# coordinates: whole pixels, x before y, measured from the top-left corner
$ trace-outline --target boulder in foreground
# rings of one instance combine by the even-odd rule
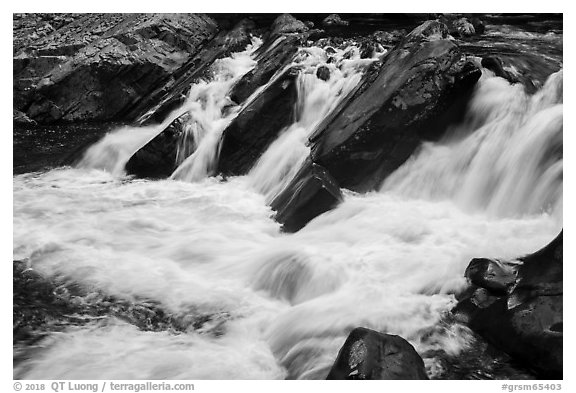
[[[413,346],[400,336],[386,334],[365,328],[357,328],[352,331],[341,349],[335,362],[327,377],[328,380],[343,379],[384,380],[424,380],[428,379],[422,359],[415,350]]]

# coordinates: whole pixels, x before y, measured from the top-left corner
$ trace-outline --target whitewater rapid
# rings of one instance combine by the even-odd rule
[[[357,72],[339,76],[329,83],[312,81],[303,73],[299,87],[305,105],[298,120],[275,141],[248,175],[224,180],[216,177],[178,178],[156,181],[126,178],[119,160],[108,166],[82,164],[78,167],[14,176],[14,260],[25,260],[40,273],[80,284],[92,292],[101,291],[121,299],[152,299],[173,315],[213,314],[221,316],[199,330],[146,332],[112,316],[52,334],[40,342],[33,356],[14,367],[16,377],[34,379],[239,379],[325,378],[350,329],[361,326],[405,337],[424,358],[429,374],[434,377],[436,349],[455,357],[471,343],[468,329],[440,323],[456,302],[455,295],[466,286],[463,273],[472,257],[512,258],[540,249],[558,234],[562,226],[562,72],[553,75],[539,94],[532,96],[487,72],[483,75],[464,124],[450,132],[445,140],[425,145],[387,180],[380,191],[361,195],[347,191],[342,205],[318,217],[294,235],[281,233],[266,200],[280,188],[307,152],[304,140],[336,101],[327,104],[314,96],[344,92],[357,82]],[[122,158],[159,130],[151,127],[119,144]],[[291,156],[276,171],[269,169],[274,157],[283,157],[282,151]],[[133,131],[108,135],[120,140]]]

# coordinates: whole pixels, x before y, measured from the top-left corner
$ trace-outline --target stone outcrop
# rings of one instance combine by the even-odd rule
[[[218,32],[218,26],[209,16],[198,14],[75,14],[65,19],[65,23],[58,28],[49,29],[35,40],[32,34],[25,39],[18,23],[14,25],[16,35],[14,62],[14,107],[39,123],[93,121],[125,120],[132,106],[172,76]]]
[[[275,212],[275,220],[283,224],[282,229],[288,232],[293,232],[297,231],[307,224],[310,220],[326,211],[330,210],[336,207],[343,199],[340,189],[335,181],[326,170],[319,165],[315,164],[308,160],[303,166],[289,185],[278,197],[274,199],[270,205]]]
[[[519,258],[515,261],[505,261],[485,259],[474,259],[466,271],[466,276],[471,284],[454,310],[455,314],[489,342],[539,374],[542,378],[562,378],[563,372],[563,233],[561,232],[550,244],[535,253]]]
[[[412,345],[400,336],[386,334],[364,328],[357,328],[352,331],[341,349],[335,362],[327,377],[328,380],[340,379],[381,380],[424,380],[428,379],[422,359],[415,350]]]
[[[476,34],[475,28],[472,23],[469,22],[467,18],[460,18],[453,21],[451,25],[450,34],[460,37],[468,37],[472,36]]]
[[[271,35],[274,36],[282,34],[293,33],[300,33],[308,31],[309,29],[304,22],[300,21],[290,14],[282,14],[272,23],[271,30]]]
[[[224,131],[218,166],[218,172],[227,175],[239,175],[247,173],[269,145],[276,139],[282,129],[291,124],[294,119],[294,107],[297,97],[296,79],[299,72],[297,68],[289,68],[244,108]]]
[[[199,127],[198,123],[194,122],[190,114],[186,112],[175,120],[154,138],[134,154],[128,161],[125,167],[127,174],[135,175],[139,177],[156,178],[162,178],[169,177],[179,165],[189,156],[193,153],[195,148],[193,127]]]
[[[171,112],[179,107],[184,101],[192,84],[203,78],[208,79],[210,68],[217,59],[224,58],[235,52],[242,52],[251,42],[251,33],[254,28],[253,22],[247,19],[243,19],[229,31],[220,31],[213,39],[208,42],[181,67],[152,91],[145,96],[126,113],[126,117],[137,120],[139,124],[155,123],[162,122]]]
[[[273,75],[287,66],[297,52],[298,48],[305,43],[307,36],[306,32],[303,34],[298,34],[282,35],[275,38],[269,38],[258,51],[256,57],[257,65],[240,79],[232,89],[230,93],[230,98],[238,104],[242,104],[260,87],[269,82]]]
[[[311,146],[310,161],[326,170],[338,186],[360,192],[372,190],[378,187],[386,177],[408,159],[423,140],[434,140],[441,137],[449,124],[459,121],[464,113],[467,100],[481,74],[480,70],[473,62],[468,62],[455,44],[447,39],[449,29],[439,21],[427,21],[412,31],[379,63],[375,63],[367,72],[364,79],[318,127],[309,139]],[[274,208],[286,210],[277,203]],[[284,192],[294,189],[293,183]],[[283,196],[280,200],[290,200]],[[290,215],[287,210],[283,216]]]
[[[445,39],[447,32],[446,26],[432,20],[414,30],[391,52],[384,58],[382,66],[368,77],[352,99],[347,100],[339,112],[324,122],[310,138],[312,146],[311,159],[326,168],[342,187],[358,191],[365,191],[377,187],[389,174],[403,163],[423,140],[435,139],[441,136],[448,124],[457,121],[464,111],[466,99],[480,76],[480,71],[474,64],[466,62],[455,44]]]
[[[328,16],[322,21],[322,23],[323,27],[328,28],[340,26],[348,26],[349,22],[341,18],[340,15],[336,14],[332,14]]]

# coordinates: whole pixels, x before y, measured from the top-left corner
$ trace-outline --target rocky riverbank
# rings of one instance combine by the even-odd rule
[[[176,174],[200,148],[200,140],[210,133],[206,123],[216,123],[223,128],[213,134],[212,161],[205,163],[204,176],[217,176],[222,181],[249,174],[261,161],[268,149],[302,119],[303,71],[308,68],[313,82],[359,77],[356,85],[336,89],[339,98],[305,138],[304,155],[294,159],[295,169],[278,190],[263,193],[275,219],[286,234],[300,231],[320,216],[340,206],[347,195],[374,192],[425,145],[447,139],[459,125],[477,122],[465,114],[484,74],[495,75],[528,95],[538,93],[550,75],[562,68],[562,16],[434,14],[365,15],[309,14],[214,15],[194,14],[14,14],[13,68],[14,174],[78,163],[87,149],[120,124],[146,128],[151,135],[134,149],[120,152],[128,155],[122,165],[128,175],[141,178],[191,180]],[[474,258],[464,273],[469,285],[461,291],[454,291],[460,302],[442,321],[451,327],[468,326],[475,334],[476,347],[488,346],[498,353],[490,359],[512,358],[523,370],[543,378],[563,378],[563,233],[547,246],[532,254],[511,259]],[[215,322],[213,333],[217,336],[219,315],[205,315],[193,310],[186,314],[169,312],[165,305],[142,299],[124,299],[68,281],[58,282],[35,271],[26,260],[13,262],[14,302],[14,345],[26,345],[66,325],[79,325],[112,316],[145,331],[170,331],[178,334],[207,328],[205,324]],[[351,331],[328,375],[328,379],[429,379],[430,367],[411,343],[388,332],[359,327]],[[197,105],[215,107],[216,119],[198,119],[186,105],[192,86],[213,80],[217,70],[225,74],[217,104],[207,91],[198,90]],[[219,65],[222,59],[237,59],[246,57],[239,72]],[[554,96],[540,99],[562,104],[562,72]],[[562,138],[549,146],[549,157],[562,157]],[[455,359],[447,355],[446,368],[454,367]],[[15,355],[15,363],[27,357],[26,351]],[[438,375],[470,375],[444,371]],[[419,242],[417,235],[406,242]],[[318,63],[306,63],[313,56]]]

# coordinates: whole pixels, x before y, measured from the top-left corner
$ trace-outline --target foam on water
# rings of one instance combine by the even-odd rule
[[[192,179],[205,177],[210,174],[216,158],[214,146],[218,143],[221,132],[237,113],[239,108],[229,99],[227,94],[233,85],[257,63],[252,57],[262,42],[259,38],[254,37],[251,44],[242,52],[232,54],[228,57],[216,60],[210,68],[212,78],[201,79],[192,85],[183,104],[171,112],[162,123],[144,127],[123,127],[108,134],[100,141],[89,148],[78,166],[85,168],[95,168],[105,170],[117,175],[123,174],[125,166],[131,156],[161,132],[176,119],[186,113],[190,115],[191,121],[185,125],[184,134],[178,146],[176,162],[180,165],[184,160],[186,152],[197,151],[190,157],[193,167],[191,177]]]
[[[510,258],[535,251],[549,242],[562,228],[562,73],[554,75],[536,97],[526,96],[522,90],[488,74],[480,82],[465,123],[438,144],[427,144],[388,180],[381,191],[360,195],[345,191],[345,200],[339,207],[314,219],[297,234],[281,234],[265,199],[290,176],[291,169],[300,160],[300,151],[286,160],[281,176],[268,164],[286,147],[303,146],[303,139],[318,120],[315,111],[329,111],[336,101],[325,102],[323,98],[354,83],[354,75],[333,80],[339,87],[310,80],[304,72],[298,85],[304,91],[298,127],[290,128],[270,148],[250,175],[231,179],[201,178],[195,182],[134,180],[119,175],[120,159],[114,165],[58,169],[46,172],[14,176],[14,259],[25,259],[41,273],[80,284],[90,291],[101,291],[118,298],[155,300],[170,314],[224,314],[216,330],[147,332],[112,318],[51,334],[39,344],[35,354],[15,367],[15,376],[35,379],[104,378],[109,379],[324,378],[351,328],[362,326],[401,336],[410,341],[421,354],[440,349],[453,356],[466,347],[471,337],[464,328],[439,324],[456,302],[454,295],[465,287],[463,272],[472,257]],[[131,140],[118,155],[126,156],[136,142]],[[429,370],[434,370],[434,357],[425,360]]]
[[[339,49],[330,54],[324,49],[318,47],[304,48],[296,56],[291,66],[298,66],[302,68],[297,78],[298,97],[295,106],[296,118],[295,122],[282,131],[279,136],[259,159],[250,173],[251,181],[255,188],[266,195],[269,202],[290,182],[309,153],[309,148],[305,144],[308,137],[325,117],[346,97],[361,80],[362,74],[368,65],[377,59],[383,53],[376,53],[372,59],[361,59],[359,49],[353,45],[343,49]],[[316,76],[317,70],[321,67],[326,67],[330,74],[329,79],[325,81]]]
[[[383,192],[394,192],[407,197],[430,200],[451,199],[464,208],[473,211],[481,211],[498,217],[540,213],[542,211],[553,211],[561,215],[563,176],[563,131],[562,70],[550,77],[547,83],[534,97],[525,94],[520,85],[511,86],[505,80],[484,75],[479,84],[478,91],[470,106],[469,113],[470,119],[443,142],[424,144],[420,153],[414,156],[385,181]]]
[[[133,376],[144,378],[173,378],[177,372],[162,365],[178,360],[184,350],[170,354],[177,343],[188,340],[201,343],[186,355],[198,365],[210,363],[219,352],[228,369],[253,371],[246,374],[222,371],[213,377],[237,378],[324,378],[349,330],[360,325],[404,336],[421,352],[441,346],[457,353],[461,339],[443,332],[429,334],[455,302],[453,294],[464,286],[463,272],[472,256],[512,257],[535,250],[546,243],[559,230],[557,220],[545,214],[530,218],[496,219],[464,213],[450,202],[404,200],[389,194],[350,195],[338,209],[317,218],[298,234],[280,235],[261,194],[252,191],[245,177],[225,184],[212,179],[199,183],[134,181],[123,183],[102,172],[69,170],[15,178],[14,259],[29,257],[32,267],[50,276],[58,276],[119,297],[155,299],[171,312],[229,313],[222,337],[193,333],[194,339],[160,333],[141,332],[131,327],[87,327],[64,334],[36,357],[21,366],[23,377],[32,378],[50,374],[53,378]],[[180,370],[188,378],[207,378],[205,365]],[[99,357],[93,345],[96,340],[117,350]],[[242,355],[244,346],[257,348],[262,357]],[[85,358],[81,368],[76,361],[80,353],[95,354]],[[130,338],[119,340],[129,330]],[[107,365],[98,372],[97,364]]]

